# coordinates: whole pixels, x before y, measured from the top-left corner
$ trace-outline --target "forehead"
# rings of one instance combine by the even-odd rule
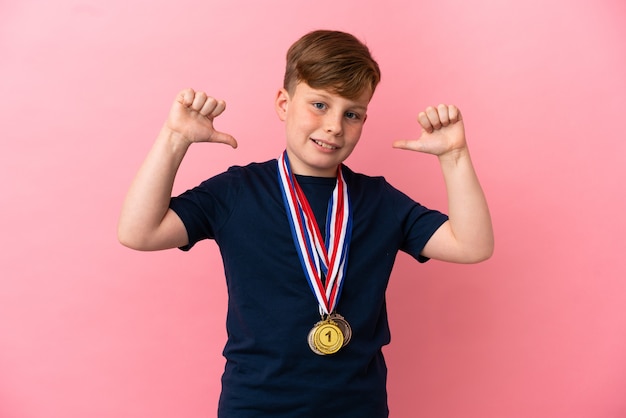
[[[366,109],[371,99],[372,95],[370,89],[366,89],[356,98],[347,98],[337,93],[331,89],[319,89],[313,88],[304,82],[301,82],[296,85],[294,96],[301,96],[305,98],[318,98],[343,104],[349,107],[356,107]]]

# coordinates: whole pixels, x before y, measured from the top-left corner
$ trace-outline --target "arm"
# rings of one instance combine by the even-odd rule
[[[190,145],[195,142],[215,142],[229,144],[234,148],[238,145],[232,136],[215,130],[212,121],[225,110],[225,102],[209,97],[204,93],[187,89],[179,93],[170,110],[168,117],[151,149],[133,181],[124,202],[118,224],[118,239],[125,246],[139,250],[157,250],[182,246],[188,243],[187,232],[181,220],[169,207],[175,176],[182,161]]]
[[[422,251],[422,255],[430,258],[459,263],[476,263],[487,259],[493,254],[494,242],[491,220],[487,203],[472,163],[466,141],[463,121],[459,110],[453,105],[440,105],[436,108],[430,107],[419,114],[418,120],[422,128],[422,134],[418,140],[395,141],[393,147],[427,153],[438,156],[447,190],[449,220],[435,232]]]

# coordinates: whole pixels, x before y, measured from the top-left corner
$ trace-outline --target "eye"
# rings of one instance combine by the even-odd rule
[[[346,118],[354,120],[358,120],[361,118],[359,114],[354,112],[346,112],[345,117],[346,115]]]
[[[324,110],[326,109],[326,105],[324,103],[318,102],[314,102],[313,105],[314,108],[318,110]]]

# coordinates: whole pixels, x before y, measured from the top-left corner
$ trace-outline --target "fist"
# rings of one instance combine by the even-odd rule
[[[231,135],[218,131],[214,127],[214,119],[223,113],[226,107],[226,103],[222,100],[218,100],[209,96],[203,92],[197,92],[192,89],[185,89],[178,94],[172,106],[167,120],[165,126],[173,132],[180,135],[190,142],[214,142],[227,144],[235,148],[237,147],[237,142]]]
[[[418,122],[421,127],[421,134],[419,138],[415,140],[400,140],[393,143],[394,148],[410,150],[432,154],[440,156],[466,147],[466,142],[463,122],[461,114],[459,110],[456,106],[442,104],[436,107],[431,106],[418,114]]]

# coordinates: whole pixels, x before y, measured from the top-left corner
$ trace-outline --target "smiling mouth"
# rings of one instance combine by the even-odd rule
[[[312,139],[312,141],[321,147],[326,149],[333,150],[338,149],[338,147],[322,142],[318,140]]]

